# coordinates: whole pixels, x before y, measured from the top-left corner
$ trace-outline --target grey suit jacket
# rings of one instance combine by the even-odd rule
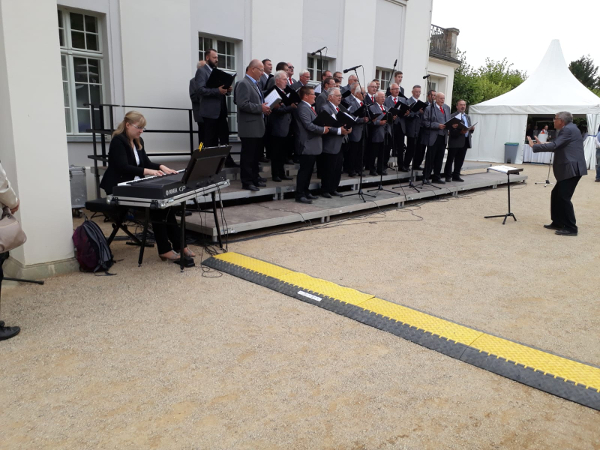
[[[316,115],[305,101],[301,101],[298,105],[296,112],[298,139],[302,148],[302,154],[311,155],[318,155],[322,153],[322,136],[325,129],[312,123],[312,122],[316,117]]]
[[[297,80],[299,81],[294,82],[290,87],[296,91],[297,91],[302,87],[304,86],[301,81]]]
[[[262,101],[257,84],[252,82],[246,75],[244,78],[236,83],[234,91],[234,101],[238,108],[237,118],[238,128],[238,136],[241,138],[259,138],[264,136],[265,132],[265,123],[262,110]]]
[[[342,134],[338,135],[339,128],[331,127],[328,134],[323,135],[322,139],[323,141],[323,154],[338,154],[341,148],[344,137]],[[328,101],[324,106],[323,104],[322,110],[325,111],[331,115],[336,115],[337,111],[335,110],[333,105]]]
[[[279,137],[284,137],[288,136],[289,131],[292,120],[292,111],[295,109],[290,106],[283,106],[283,105],[276,109],[273,109],[271,114],[268,118],[268,134],[272,136]]]
[[[394,126],[400,126],[404,134],[406,134],[406,126],[405,117],[397,117],[394,121]],[[396,105],[394,104],[393,100],[393,98],[391,95],[385,98],[384,105],[388,110]],[[406,100],[405,99],[401,97],[397,97],[398,101],[406,104]]]
[[[416,138],[419,136],[423,114],[418,112],[414,112],[410,111],[412,112],[405,118],[406,126],[406,133],[407,137],[412,138]],[[407,102],[411,106],[416,103],[416,102],[411,96]]]
[[[448,148],[463,148],[466,143],[466,148],[471,148],[471,136],[474,131],[469,131],[467,136],[456,129],[450,128],[448,131],[449,135]],[[473,124],[470,118],[467,114],[463,114],[466,116],[468,126],[470,127]],[[460,115],[459,111],[452,114],[452,118]]]
[[[198,69],[195,76],[196,90],[200,103],[199,112],[201,116],[213,119],[217,119],[220,116],[222,105],[226,103],[224,101],[225,95],[220,93],[219,88],[207,88],[206,85],[207,81],[210,76],[211,70],[207,64]]]
[[[579,176],[587,175],[587,168],[584,154],[583,139],[579,130],[575,124],[570,123],[560,130],[555,140],[552,142],[544,144],[537,144],[533,146],[533,152],[554,152],[553,170],[556,180],[560,181]]]
[[[372,124],[371,142],[376,143],[380,143],[384,142],[386,134],[391,134],[391,128],[389,122],[384,125],[380,125],[380,121],[383,117],[383,114],[379,105],[380,104],[375,103],[369,107],[372,112],[376,114],[379,114],[376,120]],[[384,103],[384,110],[387,111],[387,109]]]
[[[445,104],[443,105],[444,113],[441,112],[436,102],[426,108],[425,112],[424,112],[422,125],[425,130],[425,141],[426,145],[430,146],[434,144],[438,136],[445,136],[446,143],[448,138],[448,129],[439,130],[439,125],[444,123],[451,119],[451,115],[449,106]]]
[[[352,126],[352,131],[349,136],[350,142],[360,142],[362,138],[364,123],[359,123]],[[352,95],[347,98],[349,105],[348,112],[353,115],[354,112],[361,107],[360,102],[357,98]],[[364,118],[359,118],[362,120]]]
[[[317,96],[315,103],[315,108],[317,113],[320,113],[323,107],[327,102],[328,104],[328,97],[327,92],[323,92]]]
[[[268,82],[271,78],[274,78],[272,74],[270,75],[263,73],[260,78],[258,82],[258,85],[261,90],[261,91],[265,92]]]

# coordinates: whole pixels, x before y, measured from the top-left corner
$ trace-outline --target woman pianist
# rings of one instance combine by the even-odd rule
[[[140,179],[146,176],[161,176],[177,172],[163,165],[152,163],[146,154],[144,148],[144,142],[140,135],[145,131],[146,120],[141,113],[134,111],[129,111],[112,135],[112,139],[109,147],[108,166],[100,185],[108,195],[112,193],[113,187],[122,182]],[[182,249],[181,236],[181,231],[176,221],[174,212],[171,207],[164,210],[152,210],[151,215],[152,225],[159,255],[163,261],[177,261],[180,257],[178,252]],[[189,248],[183,247],[184,255],[191,258],[196,256]]]

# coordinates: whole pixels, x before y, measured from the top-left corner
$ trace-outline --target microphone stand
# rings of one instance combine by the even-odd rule
[[[363,126],[361,134],[361,154],[360,165],[361,169],[359,172],[359,181],[358,188],[357,192],[343,195],[342,197],[347,197],[357,195],[365,202],[367,201],[364,196],[374,197],[376,196],[362,192],[363,168],[362,170],[363,165],[365,145],[366,139],[366,134],[368,122],[364,123],[364,117],[368,117],[367,106],[363,98],[363,104],[365,107],[364,115],[360,118],[363,120]],[[357,78],[359,86],[361,85],[359,79],[356,68],[354,71]]]
[[[383,188],[383,170],[386,170],[383,166],[383,156],[386,148],[388,144],[388,135],[386,131],[384,134],[384,142],[379,156],[378,154],[378,161],[377,165],[379,165],[379,159],[381,159],[381,165],[382,169],[380,173],[380,179],[377,188],[371,189],[366,192],[376,191],[378,192],[383,191],[391,193],[395,195],[399,195],[400,194],[390,190]],[[390,121],[387,118],[391,116],[392,118],[392,126],[393,124],[393,116],[390,112],[386,112],[386,125],[384,127],[388,125]],[[392,129],[392,139],[393,137],[393,127]],[[383,120],[382,118],[377,120]],[[389,152],[389,147],[387,151]]]
[[[550,161],[548,165],[548,171],[547,180],[546,178],[545,182],[535,182],[536,186],[538,184],[543,184],[545,188],[546,187],[554,184],[549,181],[549,176],[553,161],[552,161],[554,153],[551,153]]]

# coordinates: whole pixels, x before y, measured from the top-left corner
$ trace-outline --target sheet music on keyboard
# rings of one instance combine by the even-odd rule
[[[505,165],[499,165],[497,166],[491,166],[486,169],[491,170],[507,174],[516,174],[522,171],[524,169]]]

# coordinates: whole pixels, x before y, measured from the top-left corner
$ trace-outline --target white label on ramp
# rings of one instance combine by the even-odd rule
[[[319,302],[323,299],[321,298],[316,296],[305,292],[303,291],[298,291],[298,294],[316,301],[320,301]]]

